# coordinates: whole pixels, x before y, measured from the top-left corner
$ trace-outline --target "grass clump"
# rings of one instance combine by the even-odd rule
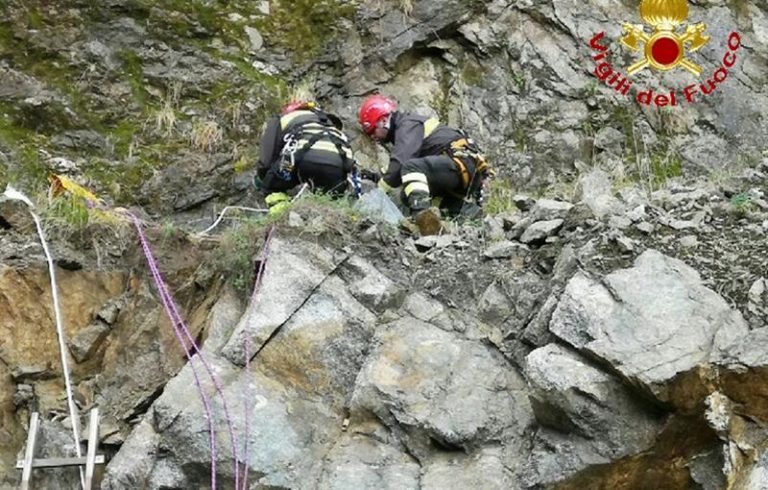
[[[749,192],[742,192],[731,196],[730,203],[733,211],[737,216],[742,217],[747,215],[755,209],[754,197]]]
[[[490,193],[483,207],[487,215],[494,215],[516,212],[517,208],[513,199],[515,192],[511,181],[504,179],[496,179],[491,181],[490,186]]]
[[[223,139],[223,131],[215,121],[198,121],[193,126],[190,137],[190,141],[193,147],[205,152],[214,152]]]
[[[259,246],[263,241],[269,221],[264,217],[246,219],[240,222],[234,227],[224,232],[214,258],[215,267],[224,274],[228,281],[238,293],[245,295],[250,294],[255,278],[255,265],[254,260]]]
[[[340,19],[352,17],[356,11],[356,2],[344,3],[338,0],[279,0],[271,3],[272,11],[269,15],[257,23],[257,27],[271,43],[287,50],[298,61],[306,61],[314,57],[336,36]]]

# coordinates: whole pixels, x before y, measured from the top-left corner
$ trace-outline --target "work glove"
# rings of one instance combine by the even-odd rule
[[[265,199],[266,204],[269,208],[268,214],[271,216],[277,216],[281,214],[290,207],[290,198],[287,193],[281,192],[276,192],[268,195]]]
[[[378,181],[378,185],[379,189],[380,189],[386,193],[390,193],[394,187],[390,186],[383,178]]]

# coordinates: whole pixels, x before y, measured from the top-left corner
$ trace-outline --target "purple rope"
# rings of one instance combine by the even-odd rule
[[[170,320],[175,334],[191,366],[196,386],[201,397],[206,416],[208,418],[211,453],[211,485],[213,490],[216,490],[216,461],[215,430],[210,405],[209,399],[202,387],[199,376],[186,343],[183,338],[178,325],[180,319],[175,317],[174,311],[169,305],[174,301],[169,296],[163,285],[162,279],[142,229],[140,222],[132,213],[131,217],[137,230],[143,251],[147,260],[150,271],[159,291],[163,305]]]
[[[261,254],[262,258],[259,264],[253,292],[251,298],[251,303],[253,304],[258,294],[262,282],[263,274],[269,254],[271,241],[274,230],[274,226],[270,226],[262,248]],[[249,429],[250,409],[247,389],[243,391],[245,396],[243,402],[245,415],[244,419],[245,423],[244,468],[243,484],[242,489],[247,490],[247,484],[249,472]],[[246,378],[250,372],[251,350],[250,336],[246,334],[245,343],[245,364]]]
[[[232,445],[232,451],[234,463],[235,489],[239,489],[239,475],[240,471],[238,459],[237,443],[230,414],[220,381],[198,346],[182,318],[174,301],[166,286],[142,229],[139,221],[135,216],[131,215],[137,228],[144,252],[156,283],[159,290],[168,314],[176,330],[183,332],[202,363],[213,383],[217,392],[221,398],[226,421]],[[212,430],[212,472],[214,472],[216,464],[216,457],[215,444],[213,440],[215,434]],[[191,357],[184,341],[180,334],[176,334],[182,344],[191,364]],[[206,411],[211,425],[213,423],[213,419],[209,411]],[[215,473],[212,477],[212,486],[215,490]],[[193,366],[197,383],[197,376]],[[201,389],[198,381],[198,388]]]

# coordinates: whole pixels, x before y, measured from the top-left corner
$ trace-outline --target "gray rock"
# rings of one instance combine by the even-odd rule
[[[81,150],[88,149],[105,150],[107,147],[107,143],[103,136],[96,132],[91,130],[70,130],[54,137],[52,141],[55,145],[71,149],[77,149]]]
[[[719,490],[728,487],[726,477],[723,473],[725,465],[723,454],[725,448],[717,448],[698,455],[694,456],[689,464],[691,479],[703,490]],[[759,487],[749,487],[758,490]],[[768,485],[764,488],[768,490]]]
[[[420,488],[424,490],[465,489],[507,490],[516,487],[516,480],[507,467],[507,461],[500,448],[485,448],[472,454],[450,453],[440,454],[430,460],[425,466]]]
[[[122,307],[122,302],[119,300],[111,300],[102,307],[96,315],[96,318],[102,321],[108,325],[114,325],[118,318],[118,316]]]
[[[594,451],[610,460],[641,452],[652,447],[663,422],[653,416],[617,379],[591,365],[585,360],[569,350],[555,344],[550,344],[532,352],[527,358],[526,374],[532,389],[531,400],[534,413],[541,424],[588,440]]]
[[[555,235],[562,226],[564,222],[561,218],[549,221],[541,221],[534,223],[526,229],[520,239],[521,242],[527,244],[537,243],[542,241],[549,237]]]
[[[655,230],[655,226],[650,223],[646,222],[635,223],[635,228],[642,232],[646,234],[650,234]]]
[[[533,438],[531,450],[522,475],[523,488],[551,488],[555,484],[572,476],[585,468],[605,465],[611,462],[608,458],[597,453],[590,443],[585,439],[570,436],[548,428],[540,428]]]
[[[694,235],[686,235],[680,239],[680,245],[685,248],[694,248],[698,246],[698,238]]]
[[[623,210],[623,203],[613,196],[612,184],[607,173],[600,169],[593,169],[588,173],[581,176],[578,181],[577,190],[577,195],[589,208],[597,219],[601,219],[606,216],[613,214],[620,214]]]
[[[735,311],[716,293],[704,287],[697,272],[681,261],[667,257],[650,249],[637,258],[633,267],[611,273],[599,282],[579,273],[568,284],[553,315],[550,328],[555,335],[577,348],[613,366],[631,382],[645,389],[662,401],[671,401],[674,394],[670,390],[676,376],[691,370],[700,363],[709,361],[709,352],[744,335],[748,329],[741,315]]]
[[[563,219],[567,216],[569,211],[573,208],[573,204],[565,202],[548,199],[538,199],[531,212],[534,221],[549,221],[559,219]]]
[[[387,490],[414,489],[419,488],[420,473],[421,469],[417,461],[406,453],[379,441],[375,438],[360,434],[344,436],[333,448],[328,455],[323,478],[318,488],[324,490],[352,490],[373,488]]]
[[[529,211],[535,205],[536,201],[529,196],[522,194],[517,194],[512,197],[512,199],[517,208],[523,211]]]
[[[733,487],[734,490],[768,490],[768,451],[763,450],[755,463],[746,471],[744,475]]]
[[[495,282],[486,289],[481,297],[478,306],[478,317],[483,321],[494,325],[498,325],[504,322],[513,310],[513,306],[512,302],[499,283]]]
[[[412,294],[409,294],[405,302],[404,309],[407,313],[420,320],[425,322],[429,322],[444,312],[445,308],[441,303],[420,293],[416,293]]]
[[[595,136],[594,143],[596,148],[613,151],[618,154],[622,154],[622,147],[626,141],[626,135],[622,132],[612,127],[606,127],[599,130]]]
[[[259,32],[256,28],[249,26],[244,27],[245,32],[248,37],[250,43],[250,47],[252,52],[256,52],[261,50],[264,44],[263,38]]]
[[[415,241],[414,244],[419,251],[423,252],[436,247],[437,243],[437,236],[431,235],[429,236],[424,236]]]
[[[294,228],[300,228],[304,227],[305,223],[302,217],[297,212],[291,211],[288,216],[288,226]]]
[[[407,441],[411,451],[421,455],[427,453],[433,439],[452,448],[473,446],[489,441],[505,441],[509,444],[519,443],[532,418],[523,379],[498,355],[479,342],[464,340],[458,335],[414,319],[402,319],[377,331],[376,344],[359,376],[351,404],[353,413],[372,413],[388,425],[401,424],[409,435]]]
[[[364,305],[374,311],[381,312],[390,308],[396,309],[402,304],[405,298],[405,291],[384,275],[371,264],[358,256],[353,256],[343,264],[339,274],[348,284],[353,296]]]
[[[498,241],[503,239],[505,231],[503,222],[500,218],[493,216],[486,216],[483,221],[483,226],[485,233],[486,237],[491,241]]]
[[[485,250],[483,254],[486,258],[493,259],[499,259],[525,256],[529,251],[528,247],[519,243],[505,240],[500,242],[494,243]]]
[[[632,225],[632,221],[628,217],[622,216],[611,216],[608,223],[609,227],[618,230],[625,230]]]
[[[384,222],[395,226],[399,224],[404,217],[402,213],[385,192],[377,188],[362,195],[358,201],[354,204],[354,208],[374,220]]]
[[[252,301],[223,350],[223,355],[233,363],[242,365],[244,361],[244,350],[247,337],[254,352],[258,350],[272,335],[276,330],[294,314],[321,283],[335,270],[345,257],[336,255],[327,250],[307,242],[292,243],[275,237],[272,242],[270,256],[265,269],[259,293]]]
[[[142,488],[147,486],[149,476],[155,463],[160,437],[155,431],[150,422],[150,418],[144,418],[133,431],[130,437],[121,447],[120,451],[111,459],[106,467],[102,488],[106,490],[115,490],[129,488]]]
[[[67,342],[70,351],[77,362],[81,363],[89,358],[102,344],[111,330],[110,326],[104,322],[98,320],[93,322],[81,329],[74,335],[69,338]]]

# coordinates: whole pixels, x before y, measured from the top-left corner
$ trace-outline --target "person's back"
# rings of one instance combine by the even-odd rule
[[[347,138],[343,133],[341,122],[336,116],[320,111],[313,103],[297,102],[284,107],[281,115],[271,119],[261,140],[260,160],[257,174],[263,188],[269,192],[286,191],[302,183],[307,183],[314,189],[336,194],[345,192],[347,175],[354,167],[354,157]]]

